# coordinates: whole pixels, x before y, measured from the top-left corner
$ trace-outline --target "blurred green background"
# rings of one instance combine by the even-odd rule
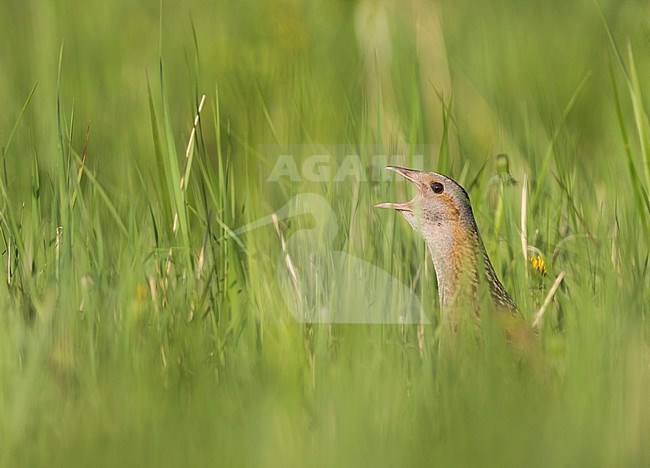
[[[6,466],[142,465],[159,466],[246,465],[641,466],[650,464],[650,348],[648,268],[650,144],[646,111],[650,5],[643,1],[377,1],[89,1],[5,0],[0,8],[0,140],[2,147],[0,226],[4,248],[0,292],[0,463]],[[391,179],[269,182],[278,152],[299,148],[298,163],[316,147],[340,162],[342,147],[354,149],[365,164],[381,153],[386,164],[423,162],[422,168],[446,173],[467,187],[490,257],[530,322],[560,272],[567,274],[542,321],[539,364],[520,361],[487,326],[478,346],[470,337],[452,353],[441,351],[436,327],[438,311],[434,271],[421,242],[398,216],[372,209],[376,203],[408,197],[407,188]],[[433,325],[308,325],[294,321],[276,280],[283,270],[281,240],[315,225],[306,214],[230,238],[230,231],[268,216],[304,191],[322,195],[339,221],[336,237],[329,246],[314,234],[307,248],[331,260],[332,250],[347,252],[387,271],[421,298],[423,316]],[[494,187],[496,153],[508,153],[517,187]],[[549,270],[542,276],[521,253],[523,179],[526,183],[526,256],[540,255]],[[194,138],[192,123],[203,94],[206,98]],[[184,152],[192,140],[189,164]]]

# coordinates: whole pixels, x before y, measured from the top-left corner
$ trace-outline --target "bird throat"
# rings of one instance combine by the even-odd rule
[[[477,232],[452,224],[445,227],[439,227],[435,233],[425,233],[425,239],[434,263],[438,285],[438,291],[441,309],[445,312],[477,304],[479,280],[479,269],[482,265],[481,252],[482,245]]]
[[[450,324],[454,328],[461,310],[466,311],[471,309],[477,317],[480,313],[480,303],[491,303],[493,309],[511,312],[515,312],[518,308],[499,280],[495,272],[476,228],[472,229],[452,223],[445,227],[439,226],[435,232],[424,232],[424,237],[432,257],[436,273],[441,311],[442,315]],[[489,297],[489,301],[483,301],[483,297]]]

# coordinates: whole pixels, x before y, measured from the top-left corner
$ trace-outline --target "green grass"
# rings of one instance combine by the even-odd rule
[[[641,2],[488,2],[414,2],[381,11],[362,2],[161,2],[120,1],[76,3],[9,0],[0,16],[0,38],[5,45],[0,60],[0,238],[3,244],[0,279],[0,462],[3,466],[406,465],[477,466],[640,466],[650,464],[650,332],[648,100],[647,7]],[[530,322],[560,272],[566,275],[543,318],[539,366],[514,357],[487,319],[479,339],[461,336],[453,352],[440,347],[434,270],[422,242],[396,214],[371,208],[378,202],[407,199],[409,188],[391,176],[368,181],[344,180],[267,180],[280,154],[291,153],[300,166],[310,154],[329,154],[333,175],[346,154],[359,154],[362,164],[414,164],[449,174],[467,187],[482,234],[496,268]],[[303,192],[319,194],[331,208],[338,225],[327,243],[315,231],[326,212],[280,219],[277,227],[285,240],[302,240],[287,250],[302,273],[324,271],[340,250],[385,270],[418,296],[428,325],[300,324],[282,295],[292,291],[280,239],[272,222],[243,233],[238,228],[268,217]],[[549,268],[546,277],[531,269],[521,247],[522,183],[527,176],[526,224],[528,255],[540,254]],[[350,278],[329,278],[323,296],[337,280],[349,288],[338,298],[341,309],[355,305],[354,287],[370,284],[364,272]],[[495,187],[495,153],[508,153],[516,186]],[[195,132],[193,122],[203,95],[205,100]],[[316,293],[302,283],[311,301]]]

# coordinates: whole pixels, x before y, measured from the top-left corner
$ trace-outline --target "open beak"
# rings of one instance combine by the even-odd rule
[[[398,173],[410,181],[420,189],[421,184],[419,180],[420,171],[400,167],[394,166],[387,166],[386,169]],[[375,205],[375,208],[391,208],[400,211],[404,211],[411,212],[415,204],[415,198],[407,202],[397,203],[383,203]]]

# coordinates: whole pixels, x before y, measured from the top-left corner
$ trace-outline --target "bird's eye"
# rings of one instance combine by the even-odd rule
[[[443,192],[444,190],[444,185],[438,182],[432,182],[430,186],[434,193],[439,194]]]

